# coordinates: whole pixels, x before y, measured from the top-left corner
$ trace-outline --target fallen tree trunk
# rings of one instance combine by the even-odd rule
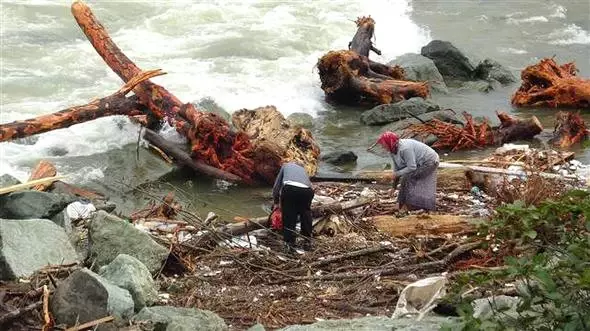
[[[32,171],[28,181],[31,181],[48,177],[53,177],[57,175],[57,171],[54,165],[48,161],[42,160],[35,167]],[[31,189],[40,191],[44,191],[48,189],[54,182],[47,182],[32,187]]]
[[[268,217],[260,217],[237,223],[230,224],[215,230],[216,233],[220,233],[235,236],[241,235],[257,229],[266,228],[270,227],[270,221]],[[372,200],[365,198],[360,198],[355,200],[339,203],[341,202],[326,205],[312,206],[312,213],[313,217],[318,217],[325,214],[332,213],[337,213],[348,210],[365,206],[369,204]]]
[[[577,70],[574,63],[569,63],[559,66],[554,59],[546,59],[524,69],[521,74],[522,84],[512,98],[512,104],[518,107],[563,107],[590,108],[590,79],[585,79],[581,78],[576,75]]]
[[[435,119],[423,124],[414,124],[404,130],[403,137],[416,137],[424,139],[432,135],[436,136],[437,140],[432,146],[434,149],[457,151],[463,149],[481,148],[496,145],[501,145],[512,141],[529,139],[540,133],[544,129],[538,119],[534,116],[527,120],[521,120],[511,116],[503,112],[496,112],[501,123],[499,127],[493,128],[485,120],[481,123],[475,123],[471,115],[465,112],[463,114],[466,120],[465,126],[461,127]]]
[[[173,144],[172,142],[168,141],[150,129],[145,129],[144,135],[143,137],[152,144],[160,149],[167,154],[174,158],[179,164],[187,166],[195,171],[212,177],[234,182],[241,182],[241,178],[233,174],[214,167],[212,167],[202,162],[192,159],[189,154]]]
[[[0,142],[34,135],[57,129],[66,128],[73,125],[103,117],[117,115],[125,115],[129,116],[143,114],[144,107],[140,104],[137,97],[126,97],[125,95],[132,91],[136,86],[149,78],[165,74],[159,70],[154,70],[145,72],[139,72],[137,76],[130,80],[120,89],[112,95],[91,102],[87,104],[68,108],[52,114],[44,115],[35,118],[22,121],[16,121],[4,124],[0,124]]]
[[[255,160],[261,157],[260,153],[275,152],[273,158],[283,160],[287,152],[280,150],[271,151],[264,147],[260,147],[253,144],[247,134],[240,131],[234,132],[223,118],[213,113],[200,111],[191,104],[184,104],[177,98],[162,87],[149,81],[145,81],[134,89],[143,104],[147,106],[158,118],[167,120],[181,134],[187,137],[191,144],[192,158],[214,167],[241,177],[242,181],[249,183],[257,181],[272,182],[281,167],[278,161],[263,168],[261,173],[256,171],[261,169]],[[129,58],[125,56],[112,40],[104,28],[85,4],[77,0],[72,6],[72,13],[85,34],[104,61],[125,81],[137,74],[140,70]],[[293,148],[298,149],[300,145],[294,145]],[[305,163],[309,160],[299,160]],[[304,150],[301,154],[307,154]]]
[[[369,60],[369,52],[372,50],[379,54],[379,50],[375,48],[371,41],[374,31],[375,21],[369,17],[361,17],[356,20],[358,30],[349,45],[349,50],[331,51],[319,59],[317,66],[322,84],[321,86],[327,96],[339,102],[353,104],[365,103],[375,105],[399,101],[413,97],[427,97],[429,93],[427,82],[414,82],[404,81],[404,71],[400,66],[391,67]]]
[[[445,235],[450,234],[474,232],[475,226],[462,216],[452,215],[441,215],[433,214],[431,215],[412,215],[400,218],[390,215],[375,216],[370,219],[378,230],[382,231],[395,237],[422,236]]]

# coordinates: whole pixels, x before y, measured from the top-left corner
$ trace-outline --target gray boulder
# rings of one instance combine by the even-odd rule
[[[300,126],[308,129],[312,128],[314,124],[314,120],[312,116],[306,113],[295,112],[297,113],[293,113],[286,118],[296,126]]]
[[[258,323],[248,329],[247,331],[266,331],[265,327],[262,325]]]
[[[133,299],[135,310],[138,311],[142,309],[146,306],[152,305],[157,301],[158,295],[152,276],[147,268],[137,259],[131,256],[124,254],[120,254],[108,265],[100,269],[99,275],[118,287],[125,289],[130,293]]]
[[[226,121],[230,121],[231,117],[231,116],[227,111],[217,104],[213,98],[209,97],[204,97],[195,103],[195,106],[201,110],[202,110],[214,113],[220,116],[226,120]]]
[[[454,45],[447,41],[433,40],[421,49],[421,55],[426,57],[432,59],[441,75],[447,80],[455,80],[464,81],[472,79],[474,67],[470,60],[459,50]]]
[[[13,219],[50,219],[60,212],[70,203],[78,199],[71,195],[50,193],[31,190],[32,191],[25,191],[15,192],[5,195],[0,196],[0,218]]]
[[[520,303],[521,299],[517,297],[513,297],[504,295],[495,296],[486,298],[477,299],[472,302],[472,305],[474,309],[473,316],[483,320],[488,319],[492,317],[496,314],[499,314],[504,317],[517,317],[518,314],[516,310],[519,303]]]
[[[445,83],[443,77],[432,60],[422,55],[413,53],[406,53],[396,58],[387,64],[391,66],[398,65],[404,69],[407,79],[413,81],[427,81],[431,87],[431,90],[442,93],[448,93],[448,91]]]
[[[145,265],[152,274],[158,272],[168,255],[168,250],[164,247],[156,243],[148,234],[137,229],[130,223],[106,212],[101,210],[96,213],[90,222],[88,231],[89,245],[89,257],[96,271],[97,269],[110,263],[120,254],[126,254],[135,257]]]
[[[109,315],[113,315],[118,323],[122,322],[132,317],[134,309],[134,306],[132,298],[128,291],[111,284],[103,278],[87,269],[83,269],[75,272],[62,282],[60,283],[50,301],[50,309],[58,324],[64,324],[68,326],[72,326],[79,322],[80,324],[98,319]],[[105,330],[114,329],[114,325],[106,324],[98,328]]]
[[[409,318],[392,319],[387,317],[380,316],[378,317],[366,317],[354,319],[332,320],[322,321],[307,325],[293,325],[280,330],[283,331],[348,331],[389,331],[393,330],[400,331],[429,331],[440,330],[443,324],[451,325],[457,323],[455,319],[446,317],[432,316],[427,316],[419,321]]]
[[[183,308],[167,306],[144,307],[132,320],[137,321],[148,322],[151,326],[151,330],[182,331],[204,330],[213,331],[220,331],[229,330],[223,319],[211,311],[188,308]]]
[[[361,114],[361,123],[368,125],[380,125],[402,120],[413,116],[414,115],[419,115],[440,110],[439,106],[431,101],[419,97],[415,97],[410,99],[391,104],[383,104],[376,107]]]
[[[338,165],[342,165],[356,162],[357,158],[358,158],[356,154],[351,151],[346,151],[348,152],[334,152],[326,154],[321,157],[321,160],[331,164]]]
[[[9,280],[21,277],[25,277],[29,276],[37,270],[49,264],[66,264],[78,262],[78,257],[65,232],[62,228],[50,221],[41,219],[23,220],[12,220],[0,219],[0,280]]]
[[[5,174],[1,176],[0,177],[0,188],[2,188],[14,185],[21,184],[21,183],[18,179],[14,177],[9,174]]]
[[[516,82],[517,81],[514,75],[507,69],[496,61],[489,59],[485,59],[477,65],[475,69],[473,74],[475,79],[484,80],[494,80],[499,82],[500,84],[505,85]]]

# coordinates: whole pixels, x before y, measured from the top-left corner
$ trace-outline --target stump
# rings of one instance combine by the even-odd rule
[[[553,137],[550,141],[550,143],[557,147],[564,148],[570,147],[585,140],[588,135],[588,131],[585,126],[585,122],[581,117],[579,113],[565,112],[559,112],[556,116],[556,124],[554,130]]]
[[[414,97],[427,97],[429,93],[427,82],[416,82],[404,81],[404,70],[398,66],[392,67],[369,60],[369,52],[372,50],[380,54],[379,50],[374,47],[371,41],[374,31],[375,21],[369,17],[360,17],[356,22],[358,29],[353,39],[349,45],[349,50],[331,51],[319,59],[317,66],[322,84],[321,86],[327,97],[339,102],[349,104],[362,104],[375,105],[395,102]]]
[[[554,59],[546,59],[542,60],[537,64],[528,67],[523,70],[521,74],[522,84],[512,98],[512,104],[518,107],[561,107],[590,108],[590,80],[581,78],[576,75],[577,70],[574,63],[569,63],[559,66]]]

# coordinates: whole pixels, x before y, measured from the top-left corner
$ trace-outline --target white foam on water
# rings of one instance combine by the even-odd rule
[[[499,47],[498,50],[503,53],[514,54],[519,54],[517,55],[523,54],[527,54],[528,52],[528,51],[521,49],[514,48],[508,47]]]
[[[549,7],[554,11],[550,14],[550,17],[559,18],[566,18],[567,9],[564,6],[560,5],[554,4]]]
[[[568,24],[565,28],[557,30],[553,32],[548,36],[550,44],[559,45],[586,44],[590,44],[590,32],[582,28],[575,24]]]
[[[544,16],[534,16],[530,17],[516,19],[511,17],[507,19],[507,23],[510,24],[518,25],[522,23],[544,23],[549,22],[548,18]]]
[[[244,108],[274,105],[285,115],[300,111],[313,115],[327,108],[315,65],[320,57],[329,50],[346,49],[356,29],[354,22],[357,16],[370,15],[377,21],[375,44],[384,54],[370,56],[377,61],[386,62],[406,52],[419,52],[421,46],[431,41],[429,33],[412,22],[410,0],[339,1],[331,0],[279,2],[273,1],[250,0],[246,1],[159,2],[154,4],[117,5],[107,2],[90,3],[91,7],[123,52],[144,70],[161,68],[169,74],[153,79],[185,102],[192,102],[209,96],[229,112]],[[20,51],[22,60],[4,51],[2,57],[2,100],[0,106],[0,122],[4,123],[49,113],[111,94],[123,84],[103,62],[79,30],[69,11],[69,4],[36,0],[23,7],[20,1],[4,1],[1,15],[3,43]],[[42,134],[35,144],[23,145],[12,142],[0,143],[0,174],[10,173],[22,180],[26,179],[32,161],[51,156],[56,148],[67,151],[66,157],[101,153],[136,141],[138,127],[122,117],[105,118]],[[101,169],[72,169],[70,175],[77,180],[85,181],[102,177]]]

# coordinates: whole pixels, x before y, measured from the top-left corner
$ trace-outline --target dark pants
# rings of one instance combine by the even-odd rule
[[[289,185],[284,185],[281,194],[281,205],[284,241],[288,244],[292,246],[295,244],[295,227],[299,216],[301,223],[301,235],[310,241],[312,234],[312,228],[311,203],[314,196],[314,191],[310,188],[305,188]]]

